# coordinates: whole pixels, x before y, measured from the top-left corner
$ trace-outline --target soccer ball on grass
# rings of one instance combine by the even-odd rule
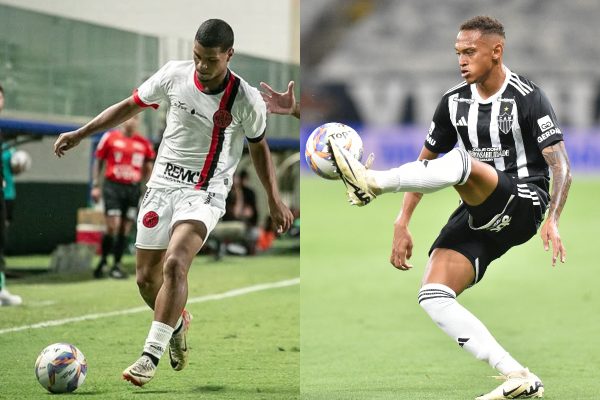
[[[42,350],[35,363],[35,374],[40,384],[49,391],[53,393],[65,393],[72,392],[84,383],[87,371],[87,363],[84,355],[78,348],[71,344],[65,343],[55,343]]]

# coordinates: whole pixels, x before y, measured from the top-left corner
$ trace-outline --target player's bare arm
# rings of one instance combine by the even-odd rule
[[[132,96],[107,108],[84,126],[74,131],[62,133],[54,143],[54,152],[58,157],[62,157],[65,152],[78,145],[81,140],[90,135],[96,133],[112,128],[129,119],[143,110],[133,99]]]
[[[572,179],[570,171],[570,164],[564,143],[562,141],[543,149],[542,154],[552,173],[552,178],[551,201],[549,207],[548,215],[540,231],[545,251],[549,250],[549,243],[552,243],[552,265],[555,266],[558,257],[564,263],[566,260],[566,251],[561,240],[558,228],[560,216],[566,202]]]
[[[103,166],[103,160],[96,158],[93,163],[92,174],[92,180],[91,197],[94,203],[98,203],[101,197],[100,177]]]
[[[277,92],[271,88],[268,84],[261,82],[260,84],[264,91],[260,93],[267,106],[268,112],[277,114],[292,115],[299,119],[300,117],[300,104],[296,102],[294,91],[294,81],[290,81],[286,92]]]
[[[258,142],[249,142],[249,150],[254,167],[268,196],[268,200],[271,217],[279,233],[285,232],[291,227],[293,220],[293,216],[290,210],[282,201],[280,197],[275,171],[267,141],[264,137]]]
[[[408,262],[412,255],[413,243],[412,236],[408,228],[409,223],[415,210],[423,195],[422,193],[410,192],[405,193],[401,211],[394,224],[394,229],[392,251],[390,258],[391,264],[396,268],[403,271],[413,268]],[[431,151],[423,147],[419,156],[418,160],[428,159],[429,160],[437,158],[438,154]]]

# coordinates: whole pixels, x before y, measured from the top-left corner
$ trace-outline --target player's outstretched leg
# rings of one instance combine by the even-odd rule
[[[192,315],[188,311],[184,309],[180,319],[180,323],[177,324],[169,343],[169,354],[171,367],[176,371],[180,371],[187,365],[189,356],[189,350],[187,344],[186,336],[192,319]]]
[[[366,205],[378,195],[390,192],[413,192],[428,193],[452,186],[465,184],[471,174],[471,158],[465,150],[460,148],[455,148],[442,157],[434,160],[424,160],[407,163],[399,167],[384,171],[369,170],[344,149],[337,145],[334,141],[330,140],[332,151],[340,174],[348,189],[348,195],[351,203],[358,206]]]
[[[142,355],[137,361],[123,371],[122,375],[123,379],[128,381],[137,386],[142,386],[148,382],[155,376],[156,366],[148,355]]]
[[[496,400],[522,398],[543,398],[544,389],[543,384],[540,379],[526,368],[522,370],[513,372],[506,376],[502,375],[496,378],[506,380],[494,390],[484,395],[477,397],[476,400]]]

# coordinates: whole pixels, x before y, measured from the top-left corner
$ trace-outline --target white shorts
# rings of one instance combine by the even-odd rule
[[[207,228],[206,242],[208,236],[225,212],[221,199],[215,198],[214,194],[201,190],[190,188],[164,189],[149,188],[143,197],[137,220],[137,226],[136,247],[141,249],[160,250],[167,248],[173,227],[177,222],[189,220],[201,221]]]

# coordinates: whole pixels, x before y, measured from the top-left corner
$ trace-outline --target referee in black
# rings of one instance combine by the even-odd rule
[[[412,254],[413,243],[408,227],[412,215],[423,194],[453,186],[461,197],[462,203],[443,228],[431,248],[429,260],[418,297],[420,304],[439,327],[452,337],[455,342],[478,359],[486,361],[505,377],[505,382],[489,393],[476,398],[482,400],[542,397],[544,390],[542,381],[516,360],[503,348],[477,318],[456,301],[456,296],[482,279],[488,265],[511,248],[530,239],[541,225],[547,210],[547,216],[540,230],[544,248],[552,247],[552,266],[558,258],[564,263],[566,255],[558,230],[560,215],[566,201],[571,181],[570,168],[561,130],[549,101],[539,87],[528,79],[513,72],[503,64],[505,34],[503,25],[493,17],[477,16],[461,24],[455,44],[455,49],[463,81],[446,92],[437,108],[418,160],[387,171],[370,171],[331,141],[334,156],[347,188],[351,204],[366,205],[380,193],[406,191],[401,212],[395,223],[391,263],[401,271],[413,268],[408,262]],[[549,170],[553,178],[551,191]]]

